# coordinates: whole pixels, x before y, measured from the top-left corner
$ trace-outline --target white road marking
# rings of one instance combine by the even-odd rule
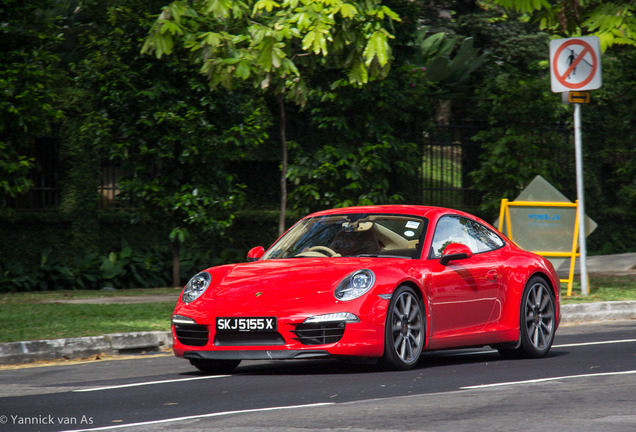
[[[600,345],[604,344],[625,343],[631,343],[636,342],[636,339],[626,339],[622,340],[601,341],[582,343],[568,344],[554,345],[553,348],[574,347],[583,346]]]
[[[316,403],[314,404],[298,405],[251,409],[220,412],[196,415],[141,422],[93,428],[63,431],[61,432],[86,432],[101,431],[126,428],[161,424],[175,422],[193,420],[238,414],[246,414],[250,413],[271,411],[293,409],[311,408],[316,407],[333,405],[335,403]]]
[[[333,402],[302,405],[274,407],[220,412],[156,420],[126,424],[113,425],[93,428],[63,431],[64,432],[88,432],[130,428],[131,427],[154,425],[175,422],[240,414],[291,409],[298,409],[333,405]],[[636,374],[636,370],[624,371],[552,377],[521,381],[495,383],[460,387],[460,390],[471,390],[538,383],[562,380]],[[90,392],[172,383],[211,379],[230,377],[232,375],[212,375],[207,376],[127,384],[74,390],[74,392]],[[575,347],[610,344],[627,343],[635,343],[636,339],[626,339],[622,340],[600,341],[582,343],[553,345],[553,348]],[[456,354],[454,355],[482,354],[498,352],[495,350]]]
[[[553,345],[552,348],[578,347],[609,344],[626,343],[632,343],[636,342],[636,339],[623,339],[625,340],[620,340],[600,341],[581,343],[563,344]],[[490,354],[497,353],[497,350],[485,350],[481,351],[470,351],[459,353],[449,353],[448,356],[463,356],[481,354]]]
[[[212,376],[207,376],[187,378],[169,380],[155,381],[135,383],[126,384],[92,388],[81,389],[73,390],[73,392],[89,392],[118,389],[143,386],[161,384],[181,382],[200,380],[212,379],[229,377],[231,375],[210,375]]]
[[[521,385],[562,380],[584,378],[607,376],[623,375],[636,374],[636,370],[631,370],[629,371],[624,371],[590,374],[586,374],[565,376],[553,377],[529,380],[497,383],[460,387],[461,390],[483,389],[486,388]]]
[[[134,383],[119,385],[81,389],[73,390],[73,392],[89,392],[100,391],[143,386],[191,381],[221,378],[225,378],[232,375],[211,375],[209,376],[195,377],[169,380],[157,381]],[[600,341],[593,342],[568,344],[553,345],[553,348],[575,347],[597,345],[623,343],[631,343],[636,342],[636,339],[626,339],[622,340]],[[489,354],[496,353],[496,350],[489,350],[485,351],[471,351],[460,353],[453,353],[448,355],[456,356],[482,354]]]

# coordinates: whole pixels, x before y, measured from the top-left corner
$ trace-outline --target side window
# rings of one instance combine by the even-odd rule
[[[498,235],[491,230],[485,226],[478,223],[474,221],[470,221],[472,226],[471,235],[475,238],[478,249],[473,251],[474,253],[485,252],[497,249],[503,247],[505,243]]]
[[[453,243],[458,243],[466,245],[474,252],[476,251],[474,241],[469,233],[469,224],[470,220],[457,216],[444,216],[438,221],[433,238],[431,254],[431,258],[440,258],[447,245]]]
[[[487,252],[502,247],[504,244],[503,240],[496,234],[486,227],[470,219],[459,216],[444,216],[439,220],[435,230],[430,255],[431,258],[440,258],[446,246],[451,243],[459,243],[468,246],[475,253]]]

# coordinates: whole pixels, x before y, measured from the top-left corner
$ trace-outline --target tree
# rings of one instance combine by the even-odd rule
[[[451,121],[445,116],[452,102],[465,99],[470,90],[470,79],[486,59],[486,55],[473,46],[473,39],[456,33],[439,22],[439,16],[448,14],[447,5],[438,2],[434,5],[408,1],[392,1],[390,7],[404,19],[395,25],[395,37],[392,41],[392,49],[395,56],[391,70],[386,78],[369,83],[362,92],[347,86],[335,86],[330,81],[314,77],[307,107],[308,115],[300,121],[304,129],[311,128],[311,133],[296,133],[295,140],[304,143],[294,147],[296,158],[291,165],[289,178],[292,182],[291,200],[294,207],[308,211],[328,207],[366,204],[414,202],[420,198],[422,164],[421,143],[426,133],[435,127],[435,120]]]
[[[541,29],[569,37],[592,34],[599,36],[603,51],[615,44],[636,46],[636,4],[632,1],[577,0],[564,0],[556,2],[549,2],[545,0],[492,0],[483,3],[494,3],[503,7],[529,14],[533,22],[538,23]]]
[[[0,5],[0,15],[11,20],[3,18],[0,27],[2,42],[0,49],[0,146],[0,202],[4,209],[7,197],[14,197],[27,191],[32,184],[28,174],[33,165],[33,160],[28,157],[28,149],[33,139],[51,133],[53,124],[61,117],[62,113],[56,105],[58,94],[55,90],[59,87],[63,75],[58,67],[59,59],[54,51],[57,38],[54,29],[54,20],[46,13],[51,5],[51,0],[37,0],[24,3],[16,0],[1,0]]]
[[[501,8],[485,8],[474,13],[460,17],[455,25],[457,33],[472,35],[476,45],[488,53],[488,59],[477,72],[472,96],[463,109],[462,115],[483,122],[482,130],[472,138],[480,147],[479,162],[470,174],[476,189],[481,193],[481,211],[485,215],[495,215],[502,197],[513,199],[539,173],[557,187],[567,185],[569,172],[564,162],[570,154],[567,134],[558,128],[568,119],[566,106],[550,92],[547,52],[550,37],[546,32],[538,31],[534,25],[504,14]]]
[[[354,1],[332,0],[282,0],[234,1],[206,0],[199,2],[174,1],[164,8],[154,24],[143,48],[143,52],[152,52],[159,58],[172,52],[176,42],[191,52],[191,60],[207,78],[213,89],[221,85],[232,89],[236,80],[251,81],[254,86],[274,96],[278,105],[282,159],[281,180],[281,207],[279,221],[279,233],[284,231],[287,196],[287,147],[285,102],[289,99],[302,108],[307,98],[307,78],[319,71],[326,71],[333,68],[344,70],[350,83],[357,85],[364,84],[375,77],[386,76],[390,66],[391,50],[388,41],[392,36],[386,27],[400,19],[393,11],[376,0]]]
[[[413,201],[420,194],[421,143],[424,133],[433,126],[433,120],[438,110],[438,102],[457,97],[464,87],[466,78],[484,59],[474,51],[466,55],[468,44],[464,43],[454,56],[450,54],[457,40],[447,36],[448,51],[422,53],[417,46],[417,55],[392,70],[384,80],[369,83],[363,93],[349,87],[316,86],[308,103],[309,114],[302,125],[310,130],[310,138],[298,136],[296,140],[315,142],[314,146],[294,148],[298,155],[290,169],[290,178],[293,182],[292,198],[296,207],[307,211],[327,207]],[[435,39],[441,42],[443,33],[437,33],[424,40]]]
[[[242,191],[228,167],[228,162],[251,146],[265,140],[268,117],[260,100],[239,90],[215,98],[208,90],[207,83],[201,76],[188,68],[182,52],[172,57],[170,62],[158,61],[139,53],[147,31],[148,11],[157,5],[157,1],[149,0],[142,6],[138,0],[115,0],[107,4],[97,1],[83,3],[83,23],[76,22],[78,50],[83,55],[70,65],[75,86],[69,91],[68,113],[75,121],[67,125],[75,131],[74,144],[80,153],[98,152],[100,157],[121,163],[121,194],[115,204],[125,207],[133,214],[135,221],[149,221],[168,231],[173,253],[173,285],[180,285],[180,247],[192,231],[222,233],[232,222],[235,210],[242,202]],[[102,25],[98,19],[105,16],[109,25]]]
[[[633,221],[636,198],[634,135],[634,89],[635,73],[633,2],[567,1],[552,2],[523,0],[515,1],[481,1],[484,12],[460,19],[458,24],[474,35],[478,44],[488,50],[495,62],[487,62],[470,115],[488,120],[489,127],[477,136],[484,148],[480,168],[473,173],[476,183],[484,195],[484,207],[494,216],[500,197],[514,198],[535,174],[541,174],[573,200],[576,196],[574,185],[574,160],[571,148],[571,108],[561,103],[559,96],[550,92],[547,47],[551,37],[596,33],[606,49],[603,58],[603,87],[592,92],[592,102],[582,109],[583,152],[586,196],[594,205],[587,208],[587,214],[599,223],[599,227],[589,239],[588,246],[593,253],[614,253],[631,251],[636,237]]]

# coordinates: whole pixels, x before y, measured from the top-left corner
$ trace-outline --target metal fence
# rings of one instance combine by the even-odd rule
[[[122,204],[120,198],[120,191],[119,182],[121,178],[121,170],[120,163],[109,161],[100,163],[101,176],[100,183],[98,187],[98,193],[100,197],[100,208],[120,207]]]
[[[480,125],[475,123],[466,123],[442,126],[438,126],[427,132],[426,141],[423,146],[422,153],[421,181],[422,187],[422,203],[426,205],[461,208],[474,208],[480,204],[480,194],[473,188],[469,173],[477,167],[479,162],[480,146],[470,139],[479,131]]]
[[[481,202],[481,195],[474,187],[470,173],[479,167],[481,146],[471,138],[485,126],[480,123],[462,123],[436,127],[426,132],[421,155],[420,186],[422,204],[464,209],[470,210],[478,207]],[[8,206],[19,209],[57,209],[60,203],[60,144],[58,139],[44,138],[35,141],[29,155],[36,161],[31,176],[33,186],[28,193],[9,201]],[[119,182],[122,175],[120,163],[103,161],[100,165],[101,175],[97,192],[100,198],[100,208],[107,208],[127,206],[120,198]],[[560,163],[566,173],[572,171],[569,155],[554,154],[564,162]],[[561,125],[552,130],[563,134],[565,141],[569,140],[569,132],[565,126]]]
[[[472,189],[468,173],[477,163],[479,146],[469,139],[478,130],[477,126],[470,124],[462,125],[440,126],[429,132],[422,149],[421,180],[420,179],[421,199],[422,204],[463,208],[479,205],[479,194]],[[13,208],[34,210],[57,209],[60,203],[60,143],[58,139],[43,138],[35,141],[28,156],[34,159],[35,165],[30,177],[33,187],[25,194],[9,201],[9,206]],[[97,190],[101,209],[125,206],[121,201],[119,183],[122,174],[120,162],[102,161],[100,165],[100,176]]]
[[[47,209],[58,209],[60,201],[60,185],[59,178],[60,174],[59,163],[59,151],[60,143],[58,139],[54,138],[37,138],[28,149],[26,156],[32,159],[34,164],[29,176],[32,186],[28,193],[16,197],[8,200],[9,207],[17,209],[30,209],[34,210]]]
[[[60,141],[56,138],[40,138],[35,140],[26,152],[26,156],[33,160],[34,165],[29,175],[32,186],[27,193],[18,196],[7,200],[7,204],[11,208],[25,210],[54,210],[59,208],[61,194],[60,179],[62,175],[60,167]],[[120,191],[119,184],[121,176],[120,164],[108,161],[100,164],[101,177],[98,186],[97,192],[100,198],[100,208],[105,208],[122,205],[118,199]]]

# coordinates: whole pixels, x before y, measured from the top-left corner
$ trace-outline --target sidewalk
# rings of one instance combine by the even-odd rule
[[[608,255],[596,256],[587,256],[586,265],[588,274],[611,274],[619,276],[632,275],[636,276],[636,253],[629,253]],[[565,272],[566,276],[569,271],[570,259],[558,268],[559,273]],[[574,273],[580,275],[580,260],[576,257]]]
[[[101,354],[110,355],[156,351],[172,348],[172,337],[170,331],[155,331],[153,332],[141,332],[108,334],[102,336],[0,343],[0,365],[21,364],[42,360],[83,358]],[[579,323],[603,321],[636,319],[636,301],[616,301],[562,305],[562,325],[575,325]],[[636,253],[588,257],[587,263],[588,273],[627,275],[636,275]],[[98,298],[66,300],[65,302],[78,303],[98,302],[103,303],[137,303],[178,300],[176,296],[157,295],[153,296],[106,297]],[[578,275],[578,262],[576,270]]]

